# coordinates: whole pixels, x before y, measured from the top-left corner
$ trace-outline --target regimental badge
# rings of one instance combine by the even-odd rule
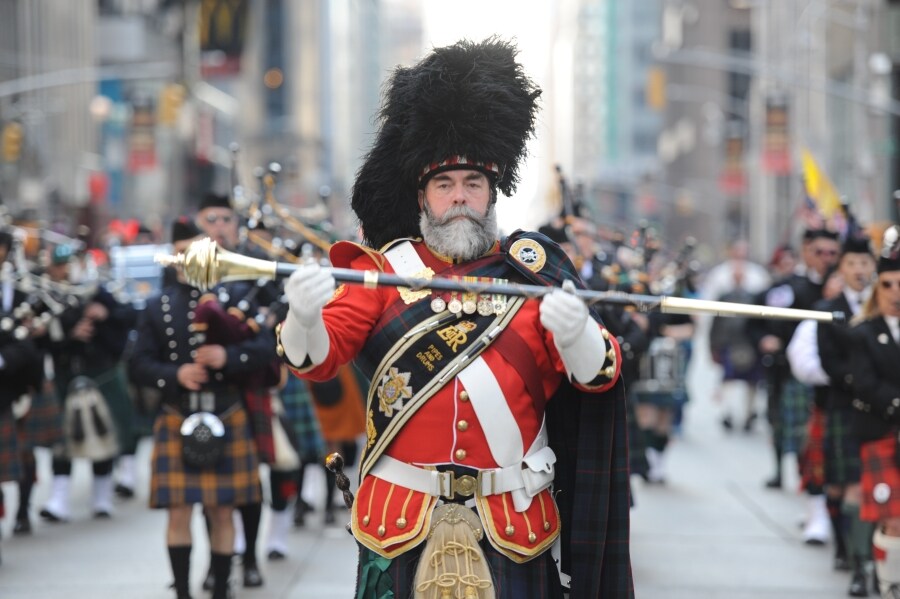
[[[546,262],[546,253],[543,247],[536,241],[526,238],[515,241],[510,247],[509,254],[517,261],[533,272],[537,272],[541,270]]]
[[[411,373],[400,373],[397,368],[391,367],[383,377],[377,390],[377,394],[379,398],[379,410],[383,412],[388,418],[392,417],[395,409],[399,412],[403,407],[403,401],[412,397],[412,389],[409,383]]]
[[[414,290],[404,287],[398,287],[399,293],[405,304],[411,304],[423,298],[427,297],[431,294],[431,290],[428,289]],[[412,275],[410,278],[430,280],[434,278],[435,272],[429,267],[426,268]]]

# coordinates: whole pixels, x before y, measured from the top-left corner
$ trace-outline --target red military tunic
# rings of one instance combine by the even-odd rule
[[[456,373],[415,412],[387,447],[383,454],[405,463],[425,468],[452,464],[480,470],[500,468],[492,454],[483,426],[469,398],[470,391]],[[423,541],[429,529],[430,513],[438,498],[394,484],[366,474],[354,502],[352,529],[358,540],[377,553],[391,558]],[[383,312],[401,298],[396,287],[369,289],[357,286],[340,285],[322,314],[330,340],[330,351],[324,363],[295,372],[306,379],[327,380],[335,375],[340,366],[356,358]],[[559,534],[558,512],[549,489],[543,489],[523,512],[516,512],[508,493],[476,497],[489,538],[496,548],[517,561],[525,561],[544,551]],[[543,407],[533,399],[522,376],[493,345],[480,354],[497,381],[521,436],[521,444],[526,452],[537,439],[544,420]],[[508,324],[527,347],[539,372],[544,397],[551,397],[566,377],[566,368],[553,341],[553,335],[540,324],[538,300],[527,300]],[[330,254],[335,267],[395,272],[383,254],[347,242],[337,244]],[[613,387],[619,375],[620,353],[614,336],[603,333],[615,356],[605,364],[613,364],[615,372],[593,387],[572,381],[582,391],[603,392]],[[435,254],[422,241],[411,242],[422,262],[440,276],[453,262]],[[373,441],[372,410],[377,409],[377,396],[368,405],[370,447]],[[495,244],[490,253],[499,252],[499,244]]]

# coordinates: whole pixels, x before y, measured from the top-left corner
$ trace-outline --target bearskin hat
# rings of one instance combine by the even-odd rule
[[[352,192],[351,205],[360,223],[365,243],[377,249],[396,238],[420,236],[417,192],[435,173],[454,168],[473,168],[486,173],[497,189],[510,196],[519,181],[518,164],[524,156],[526,143],[533,134],[540,89],[526,76],[516,59],[517,50],[513,44],[492,37],[481,42],[461,41],[453,45],[435,49],[415,66],[397,68],[386,84],[376,140],[359,171]]]

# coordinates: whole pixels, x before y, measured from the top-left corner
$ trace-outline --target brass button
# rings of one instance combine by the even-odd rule
[[[545,521],[543,525],[544,531],[549,531],[551,527],[551,526],[550,522],[546,521]]]
[[[408,523],[406,519],[401,517],[396,520],[396,524],[397,528],[402,530],[406,527]]]
[[[505,533],[508,537],[512,537],[514,535],[515,531],[515,530],[514,526],[510,525],[505,528]]]
[[[370,521],[370,517],[367,515],[362,519],[363,525],[367,526],[368,525]]]
[[[534,532],[530,532],[528,536],[528,539],[530,543],[534,543],[536,541],[537,537],[535,533]]]
[[[603,328],[601,330],[601,334],[604,340],[608,340],[609,338],[609,332],[607,329]]]
[[[456,450],[455,455],[456,460],[461,461],[465,460],[467,456],[467,452],[463,449],[460,449]]]
[[[386,533],[386,529],[384,525],[380,525],[377,530],[378,535],[382,537],[384,537]]]
[[[457,424],[457,429],[464,432],[468,429],[468,425],[467,421],[463,420],[460,420]]]
[[[459,397],[460,401],[467,402],[469,399],[469,394],[465,391],[461,391],[459,395]]]

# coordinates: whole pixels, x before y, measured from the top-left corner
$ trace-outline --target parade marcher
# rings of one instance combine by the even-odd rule
[[[256,336],[230,345],[202,344],[191,327],[201,296],[200,291],[187,285],[179,272],[176,281],[150,300],[139,321],[135,346],[128,366],[133,383],[159,393],[161,408],[154,425],[154,448],[152,460],[150,506],[168,510],[167,543],[178,598],[190,597],[189,577],[192,507],[200,503],[210,519],[211,568],[214,574],[213,598],[228,597],[234,537],[233,509],[237,506],[260,501],[259,465],[244,403],[244,384],[248,376],[271,362],[273,340],[271,334],[263,327]],[[189,218],[181,217],[172,226],[172,242],[176,251],[184,251],[201,232]],[[218,439],[213,443],[202,443],[209,438]]]
[[[136,322],[136,311],[129,305],[122,304],[100,285],[77,305],[69,307],[58,316],[59,336],[53,335],[53,326],[45,338],[52,360],[56,394],[66,414],[67,451],[53,458],[54,477],[51,496],[40,512],[41,516],[51,522],[67,521],[70,516],[70,484],[73,450],[84,436],[85,457],[91,458],[93,471],[92,492],[92,510],[95,518],[107,518],[112,514],[114,485],[112,474],[114,459],[118,453],[118,435],[114,414],[119,406],[131,402],[121,361],[128,334]],[[52,280],[68,285],[68,267],[74,252],[66,245],[58,245],[53,249],[48,274]],[[99,443],[96,450],[91,449],[92,429]],[[82,404],[83,393],[93,400]],[[93,427],[84,426],[85,421],[93,423]]]
[[[829,514],[836,537],[836,550],[844,549],[843,555],[836,553],[835,569],[843,569],[842,556],[853,573],[849,591],[850,596],[867,596],[866,564],[871,560],[872,523],[860,521],[860,477],[859,440],[853,430],[853,393],[851,363],[852,338],[848,323],[861,314],[863,306],[870,295],[875,263],[866,237],[849,237],[844,241],[838,268],[843,285],[842,292],[832,299],[819,302],[813,307],[818,310],[844,313],[847,320],[846,324],[818,323],[817,330],[818,349],[822,367],[830,379],[826,403],[826,421],[824,439],[825,468],[824,473]]]
[[[792,376],[785,352],[798,323],[787,321],[754,320],[748,325],[748,330],[761,356],[767,392],[767,417],[771,426],[775,469],[774,476],[765,483],[768,488],[782,488],[782,464],[784,456],[798,453],[803,445],[811,400],[811,390]],[[804,234],[804,264],[798,266],[794,273],[776,283],[758,297],[756,303],[772,307],[808,309],[822,297],[823,278],[828,268],[837,262],[840,247],[835,233],[822,229],[809,229]]]
[[[299,376],[326,381],[352,358],[372,383],[367,406],[367,440],[360,466],[361,483],[351,513],[351,529],[360,546],[357,598],[425,596],[449,591],[459,596],[513,599],[564,596],[550,548],[561,534],[561,573],[571,576],[571,597],[633,597],[628,538],[629,504],[624,399],[618,343],[578,297],[560,288],[538,300],[502,295],[336,286],[332,275],[317,265],[302,265],[284,287],[291,307],[280,331],[279,348]],[[329,253],[334,266],[407,275],[497,279],[567,287],[581,279],[559,247],[538,233],[517,232],[498,241],[495,205],[497,191],[511,194],[527,139],[532,134],[539,91],[523,73],[511,44],[492,39],[437,48],[414,67],[396,69],[387,89],[377,138],[357,176],[351,202],[368,246],[339,241]]]
[[[23,469],[20,459],[21,455],[12,404],[22,396],[39,392],[43,376],[43,357],[32,339],[27,335],[17,338],[15,328],[27,327],[28,322],[19,322],[13,330],[0,331],[0,482],[19,482],[23,486],[23,477],[27,477],[29,494],[34,475],[33,470]],[[0,283],[0,314],[11,319],[14,311],[23,297],[15,288],[13,280],[5,277]],[[4,264],[12,244],[12,236],[6,231],[0,231],[0,265]],[[20,508],[16,520],[18,528],[23,520],[21,505],[25,504],[24,522],[28,522],[27,509],[28,501],[20,496]],[[3,494],[0,489],[0,518],[4,515],[5,508]],[[8,269],[3,269],[6,276],[11,274]]]
[[[878,275],[871,297],[867,300],[862,311],[862,322],[852,329],[851,369],[854,417],[853,428],[860,443],[861,475],[860,520],[877,524],[872,545],[876,571],[882,597],[900,597],[900,468],[898,464],[898,427],[900,420],[900,372],[897,365],[900,360],[900,243],[900,228],[892,226],[885,233],[876,268]]]
[[[231,251],[243,251],[239,246],[239,219],[228,196],[208,192],[202,199],[199,206],[196,221],[200,229],[217,243],[218,247]],[[243,583],[245,587],[260,587],[264,583],[257,561],[257,547],[262,511],[262,502],[241,504],[238,508],[237,534],[235,552],[242,555]],[[246,304],[239,307],[245,312],[249,312],[259,305],[267,306],[277,298],[270,283],[259,287],[254,281],[240,281],[220,286],[214,290],[223,304],[233,305]],[[261,451],[260,442],[267,443],[271,438],[271,415],[269,390],[265,388],[248,389],[246,405],[259,456],[262,460],[268,452]],[[214,585],[211,569],[204,582],[204,589],[209,591]]]

